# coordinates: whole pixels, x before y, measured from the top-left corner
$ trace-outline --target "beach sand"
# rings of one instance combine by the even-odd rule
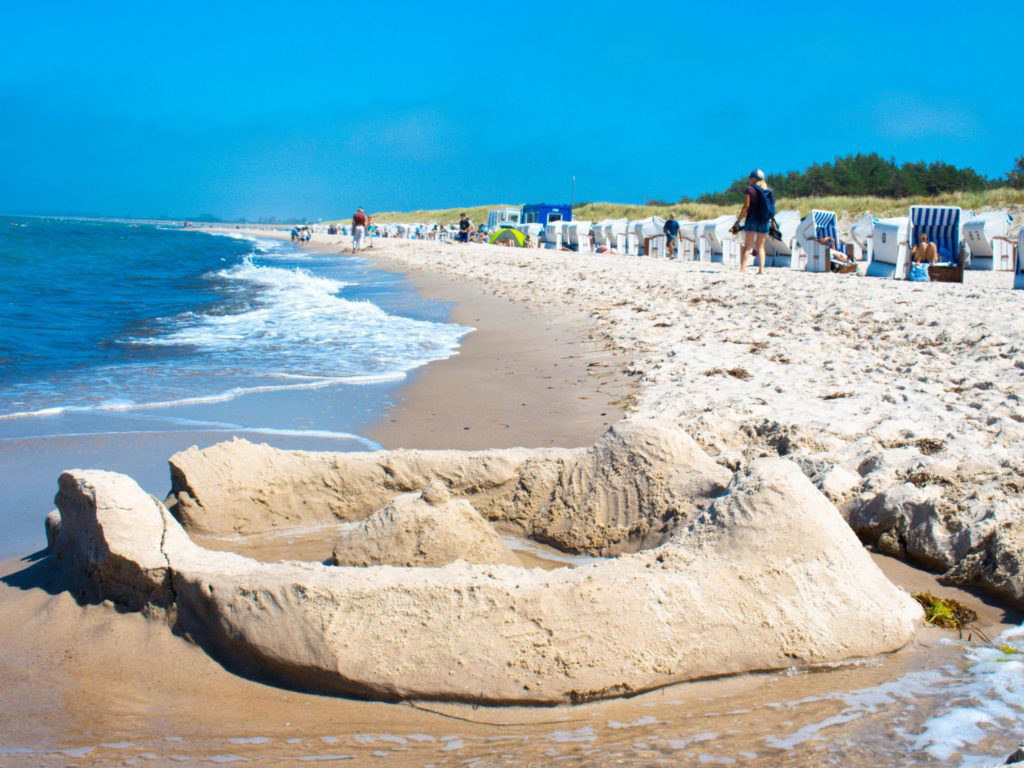
[[[0,765],[221,764],[244,758],[267,766],[336,761],[390,765],[497,765],[598,764],[671,765],[725,761],[770,765],[943,764],[911,738],[950,696],[950,682],[935,679],[935,669],[962,665],[963,653],[950,633],[925,628],[912,646],[896,654],[817,673],[748,675],[676,686],[629,699],[550,709],[372,703],[308,695],[265,686],[230,674],[161,623],[104,605],[81,606],[51,583],[44,561],[25,558],[0,562],[0,680]],[[855,359],[815,381],[787,361],[768,371],[759,363],[777,357],[837,358],[828,328],[789,325],[810,299],[832,290],[831,302],[871,299],[875,314],[921,292],[908,285],[848,288],[830,276],[772,274],[761,283],[712,268],[555,253],[401,243],[370,254],[392,268],[410,267],[425,292],[460,301],[454,320],[476,326],[456,358],[429,365],[400,392],[398,405],[368,434],[386,446],[479,448],[512,445],[586,445],[621,415],[624,398],[640,409],[661,409],[720,449],[727,462],[746,423],[777,410],[783,423],[819,430],[820,405],[808,406],[817,391],[852,386],[861,398],[873,396],[876,379]],[[877,554],[886,575],[905,588],[956,596],[979,612],[981,628],[990,636],[1020,621],[1020,614],[1000,601],[938,585],[933,575]],[[878,423],[853,409],[831,414],[829,438],[852,419],[869,431]],[[1019,734],[993,732],[975,751],[1007,754]],[[714,366],[746,368],[757,386],[731,376],[703,375]],[[926,315],[934,294],[915,299],[909,314]],[[993,299],[996,313],[1006,300],[984,288],[977,307]],[[728,426],[711,429],[708,414],[723,412]],[[939,297],[952,288],[932,285]]]

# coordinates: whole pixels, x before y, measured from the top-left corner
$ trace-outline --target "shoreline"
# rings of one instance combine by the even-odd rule
[[[604,348],[601,341],[594,337],[585,317],[575,312],[537,312],[526,306],[487,294],[482,286],[471,283],[460,284],[421,270],[406,270],[385,254],[368,254],[376,268],[402,272],[425,297],[454,303],[449,321],[476,328],[461,341],[458,354],[419,368],[397,392],[399,400],[378,423],[365,430],[365,436],[387,448],[451,449],[466,450],[514,447],[579,447],[591,444],[625,413],[624,401],[631,389],[621,372],[626,362]]]
[[[578,447],[590,444],[623,415],[632,387],[621,372],[626,362],[594,335],[588,316],[571,308],[533,307],[495,295],[478,282],[457,280],[423,269],[408,268],[395,250],[405,245],[399,239],[379,238],[374,246],[355,255],[382,271],[402,274],[423,298],[452,304],[448,322],[475,328],[461,340],[457,354],[412,370],[397,389],[396,403],[359,433],[388,449],[401,448],[470,450],[511,447]],[[339,236],[316,235],[302,249],[351,257]],[[222,230],[286,240],[286,232],[253,229]]]

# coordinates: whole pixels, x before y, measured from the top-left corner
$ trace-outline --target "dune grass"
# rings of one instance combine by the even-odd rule
[[[854,218],[868,211],[880,217],[905,215],[911,204],[955,205],[976,211],[995,208],[1024,208],[1024,190],[1002,187],[975,192],[950,193],[928,198],[907,198],[899,199],[867,196],[783,198],[777,200],[777,210],[798,209],[804,216],[813,209],[833,210],[842,218]],[[616,218],[638,219],[653,215],[665,218],[672,211],[682,220],[701,220],[738,212],[738,207],[691,202],[668,205],[648,205],[601,202],[577,204],[572,212],[575,219],[589,221]],[[516,205],[496,204],[451,209],[374,213],[374,220],[380,222],[400,221],[449,224],[458,222],[460,212],[465,211],[475,224],[486,223],[488,210]]]

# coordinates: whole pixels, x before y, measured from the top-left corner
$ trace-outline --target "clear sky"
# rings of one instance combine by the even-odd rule
[[[576,200],[639,202],[717,190],[755,166],[784,171],[847,153],[876,151],[899,160],[942,160],[1001,176],[1024,151],[1023,38],[1024,2],[751,2],[705,3],[633,2],[377,3],[132,3],[4,1],[0,57],[0,212],[122,215],[347,216],[357,205],[376,210],[568,199],[571,175],[576,175]]]

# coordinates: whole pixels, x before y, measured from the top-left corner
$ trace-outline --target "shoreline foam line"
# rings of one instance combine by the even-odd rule
[[[160,435],[183,434],[228,434],[233,433],[270,435],[274,436],[342,440],[356,442],[371,451],[384,450],[381,445],[370,439],[354,433],[338,432],[327,430],[310,430],[258,427],[248,427],[226,425],[219,427],[180,429],[122,430],[80,432],[68,432],[40,435],[0,437],[0,443],[32,441],[42,441],[60,438],[75,437],[96,437],[120,435]]]
[[[7,414],[0,414],[0,420],[10,420],[22,418],[55,416],[66,413],[109,412],[125,412],[202,404],[225,402],[250,394],[284,391],[318,389],[338,385],[360,386],[401,381],[407,378],[407,371],[397,373],[357,375],[312,381],[287,385],[272,385],[235,388],[222,393],[148,403],[111,403],[88,406],[56,406],[33,411],[24,411]]]

